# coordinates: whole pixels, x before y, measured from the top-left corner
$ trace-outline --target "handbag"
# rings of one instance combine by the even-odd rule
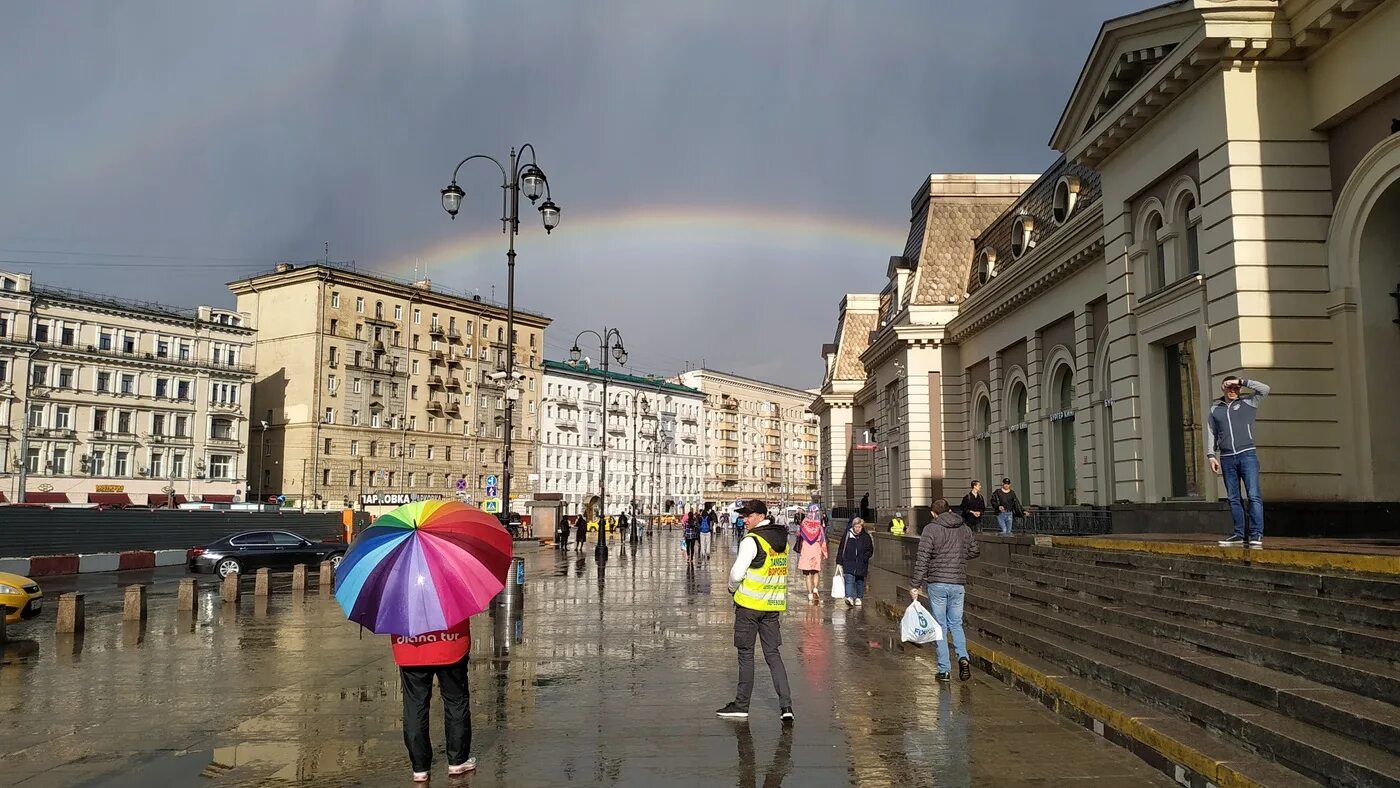
[[[840,573],[832,575],[831,596],[834,599],[845,599],[845,587],[844,578]]]

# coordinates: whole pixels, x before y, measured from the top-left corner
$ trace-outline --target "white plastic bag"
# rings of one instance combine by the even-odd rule
[[[916,600],[908,606],[901,620],[901,641],[922,644],[931,643],[941,639],[943,635],[942,629],[931,613]]]
[[[845,590],[844,575],[838,573],[833,575],[831,587],[831,599],[845,599]]]

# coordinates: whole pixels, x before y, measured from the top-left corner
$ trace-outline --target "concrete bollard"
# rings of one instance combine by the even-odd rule
[[[305,564],[297,564],[293,567],[292,584],[292,591],[295,593],[301,593],[306,590],[307,568]]]
[[[223,578],[221,593],[221,598],[224,603],[236,604],[239,600],[241,595],[240,575],[237,573],[232,573]]]
[[[145,621],[147,617],[147,589],[145,585],[134,584],[126,587],[124,593],[123,622],[138,621]]]
[[[179,581],[177,600],[177,612],[181,614],[190,614],[194,612],[197,603],[196,582],[193,578],[186,578]]]
[[[255,576],[255,596],[266,598],[269,594],[270,583],[269,576],[269,569],[265,568],[257,569]]]
[[[333,583],[333,578],[334,574],[332,564],[328,561],[323,561],[320,565],[318,583],[320,590],[324,593],[329,592]]]
[[[85,609],[84,594],[80,592],[71,592],[60,595],[58,606],[56,631],[60,634],[81,634],[85,627]]]

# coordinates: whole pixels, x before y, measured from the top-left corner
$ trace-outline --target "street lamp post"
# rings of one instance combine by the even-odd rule
[[[577,343],[586,335],[591,335],[599,339],[602,362],[603,379],[600,405],[602,410],[601,426],[602,442],[602,452],[600,466],[600,482],[599,509],[603,519],[600,523],[598,541],[594,556],[599,560],[606,560],[608,555],[606,532],[606,512],[608,440],[607,436],[608,388],[610,360],[614,359],[620,364],[625,365],[628,358],[619,329],[605,327],[601,333],[589,329],[578,334],[569,354],[571,361],[577,363],[581,357],[581,351]]]
[[[269,426],[268,420],[260,420],[261,431],[259,437],[259,461],[257,466],[259,477],[257,480],[257,494],[254,499],[261,506],[262,502],[262,498],[265,491],[262,482],[263,470],[266,459],[265,446],[266,433]]]
[[[535,148],[528,142],[518,150],[512,147],[509,159],[509,171],[493,156],[476,154],[463,159],[454,169],[451,184],[440,191],[443,209],[455,220],[465,195],[457,183],[457,175],[464,164],[475,159],[486,160],[496,164],[502,175],[503,203],[502,229],[508,237],[507,261],[508,265],[507,308],[506,401],[504,439],[504,459],[502,470],[503,515],[508,523],[511,506],[512,463],[512,438],[514,402],[518,394],[514,369],[514,297],[515,253],[514,240],[519,230],[519,203],[522,190],[533,205],[543,193],[545,200],[538,208],[547,235],[560,223],[560,209],[551,199],[547,177],[535,162]],[[523,160],[528,150],[529,162]]]

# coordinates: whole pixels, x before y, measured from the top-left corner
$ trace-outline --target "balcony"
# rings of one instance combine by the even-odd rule
[[[698,418],[693,415],[685,415],[680,417],[680,421],[685,424],[698,425]]]
[[[724,398],[721,403],[721,408],[732,411],[738,411],[738,401],[733,398]]]
[[[241,404],[236,402],[210,402],[208,408],[212,411],[231,413],[238,413],[242,412]]]
[[[577,409],[579,405],[579,401],[576,395],[569,394],[556,397],[554,401],[562,407],[568,407]]]
[[[615,401],[608,406],[608,412],[614,415],[625,416],[627,413],[627,408],[619,402]]]
[[[716,476],[723,484],[736,484],[738,481],[738,474],[733,472],[721,472],[716,474]]]
[[[374,340],[372,344],[373,353],[381,354],[385,352],[386,348],[385,343],[381,340]]]
[[[75,430],[68,428],[49,428],[42,431],[45,436],[52,439],[73,440],[76,436]]]
[[[58,341],[36,342],[31,343],[40,350],[75,354],[80,356],[90,355],[127,360],[142,360],[158,364],[243,373],[253,373],[253,365],[224,362],[212,359],[173,355],[159,356],[155,353],[136,350],[126,351],[115,348],[104,349],[94,345],[64,344]]]
[[[623,422],[614,422],[609,422],[607,429],[607,433],[618,435],[627,435],[627,425]]]
[[[446,409],[448,413],[456,414],[460,413],[460,401],[457,397],[447,400]]]
[[[428,380],[428,386],[436,388],[440,388],[444,386],[444,382],[442,376],[438,375],[431,375]]]
[[[211,445],[226,446],[236,447],[240,445],[240,441],[236,436],[228,435],[219,436],[211,435],[206,442]]]
[[[447,354],[446,363],[450,366],[462,366],[464,363],[463,357],[454,352]]]
[[[578,420],[574,417],[558,417],[555,421],[556,426],[562,429],[570,429],[577,430],[578,426]]]
[[[370,324],[391,327],[397,326],[397,321],[385,318],[382,316],[376,316],[370,317],[368,316],[364,318],[365,322]]]
[[[449,341],[461,341],[461,334],[457,328],[449,328],[446,335]]]
[[[460,391],[462,387],[461,382],[457,377],[447,377],[445,384],[447,389]]]
[[[426,406],[428,412],[433,413],[442,413],[444,409],[444,402],[438,399],[432,398],[427,401]]]
[[[446,337],[446,329],[441,323],[432,323],[429,328],[429,334],[433,337]]]
[[[445,363],[446,359],[444,352],[440,350],[431,350],[428,354],[430,363],[437,364]]]

